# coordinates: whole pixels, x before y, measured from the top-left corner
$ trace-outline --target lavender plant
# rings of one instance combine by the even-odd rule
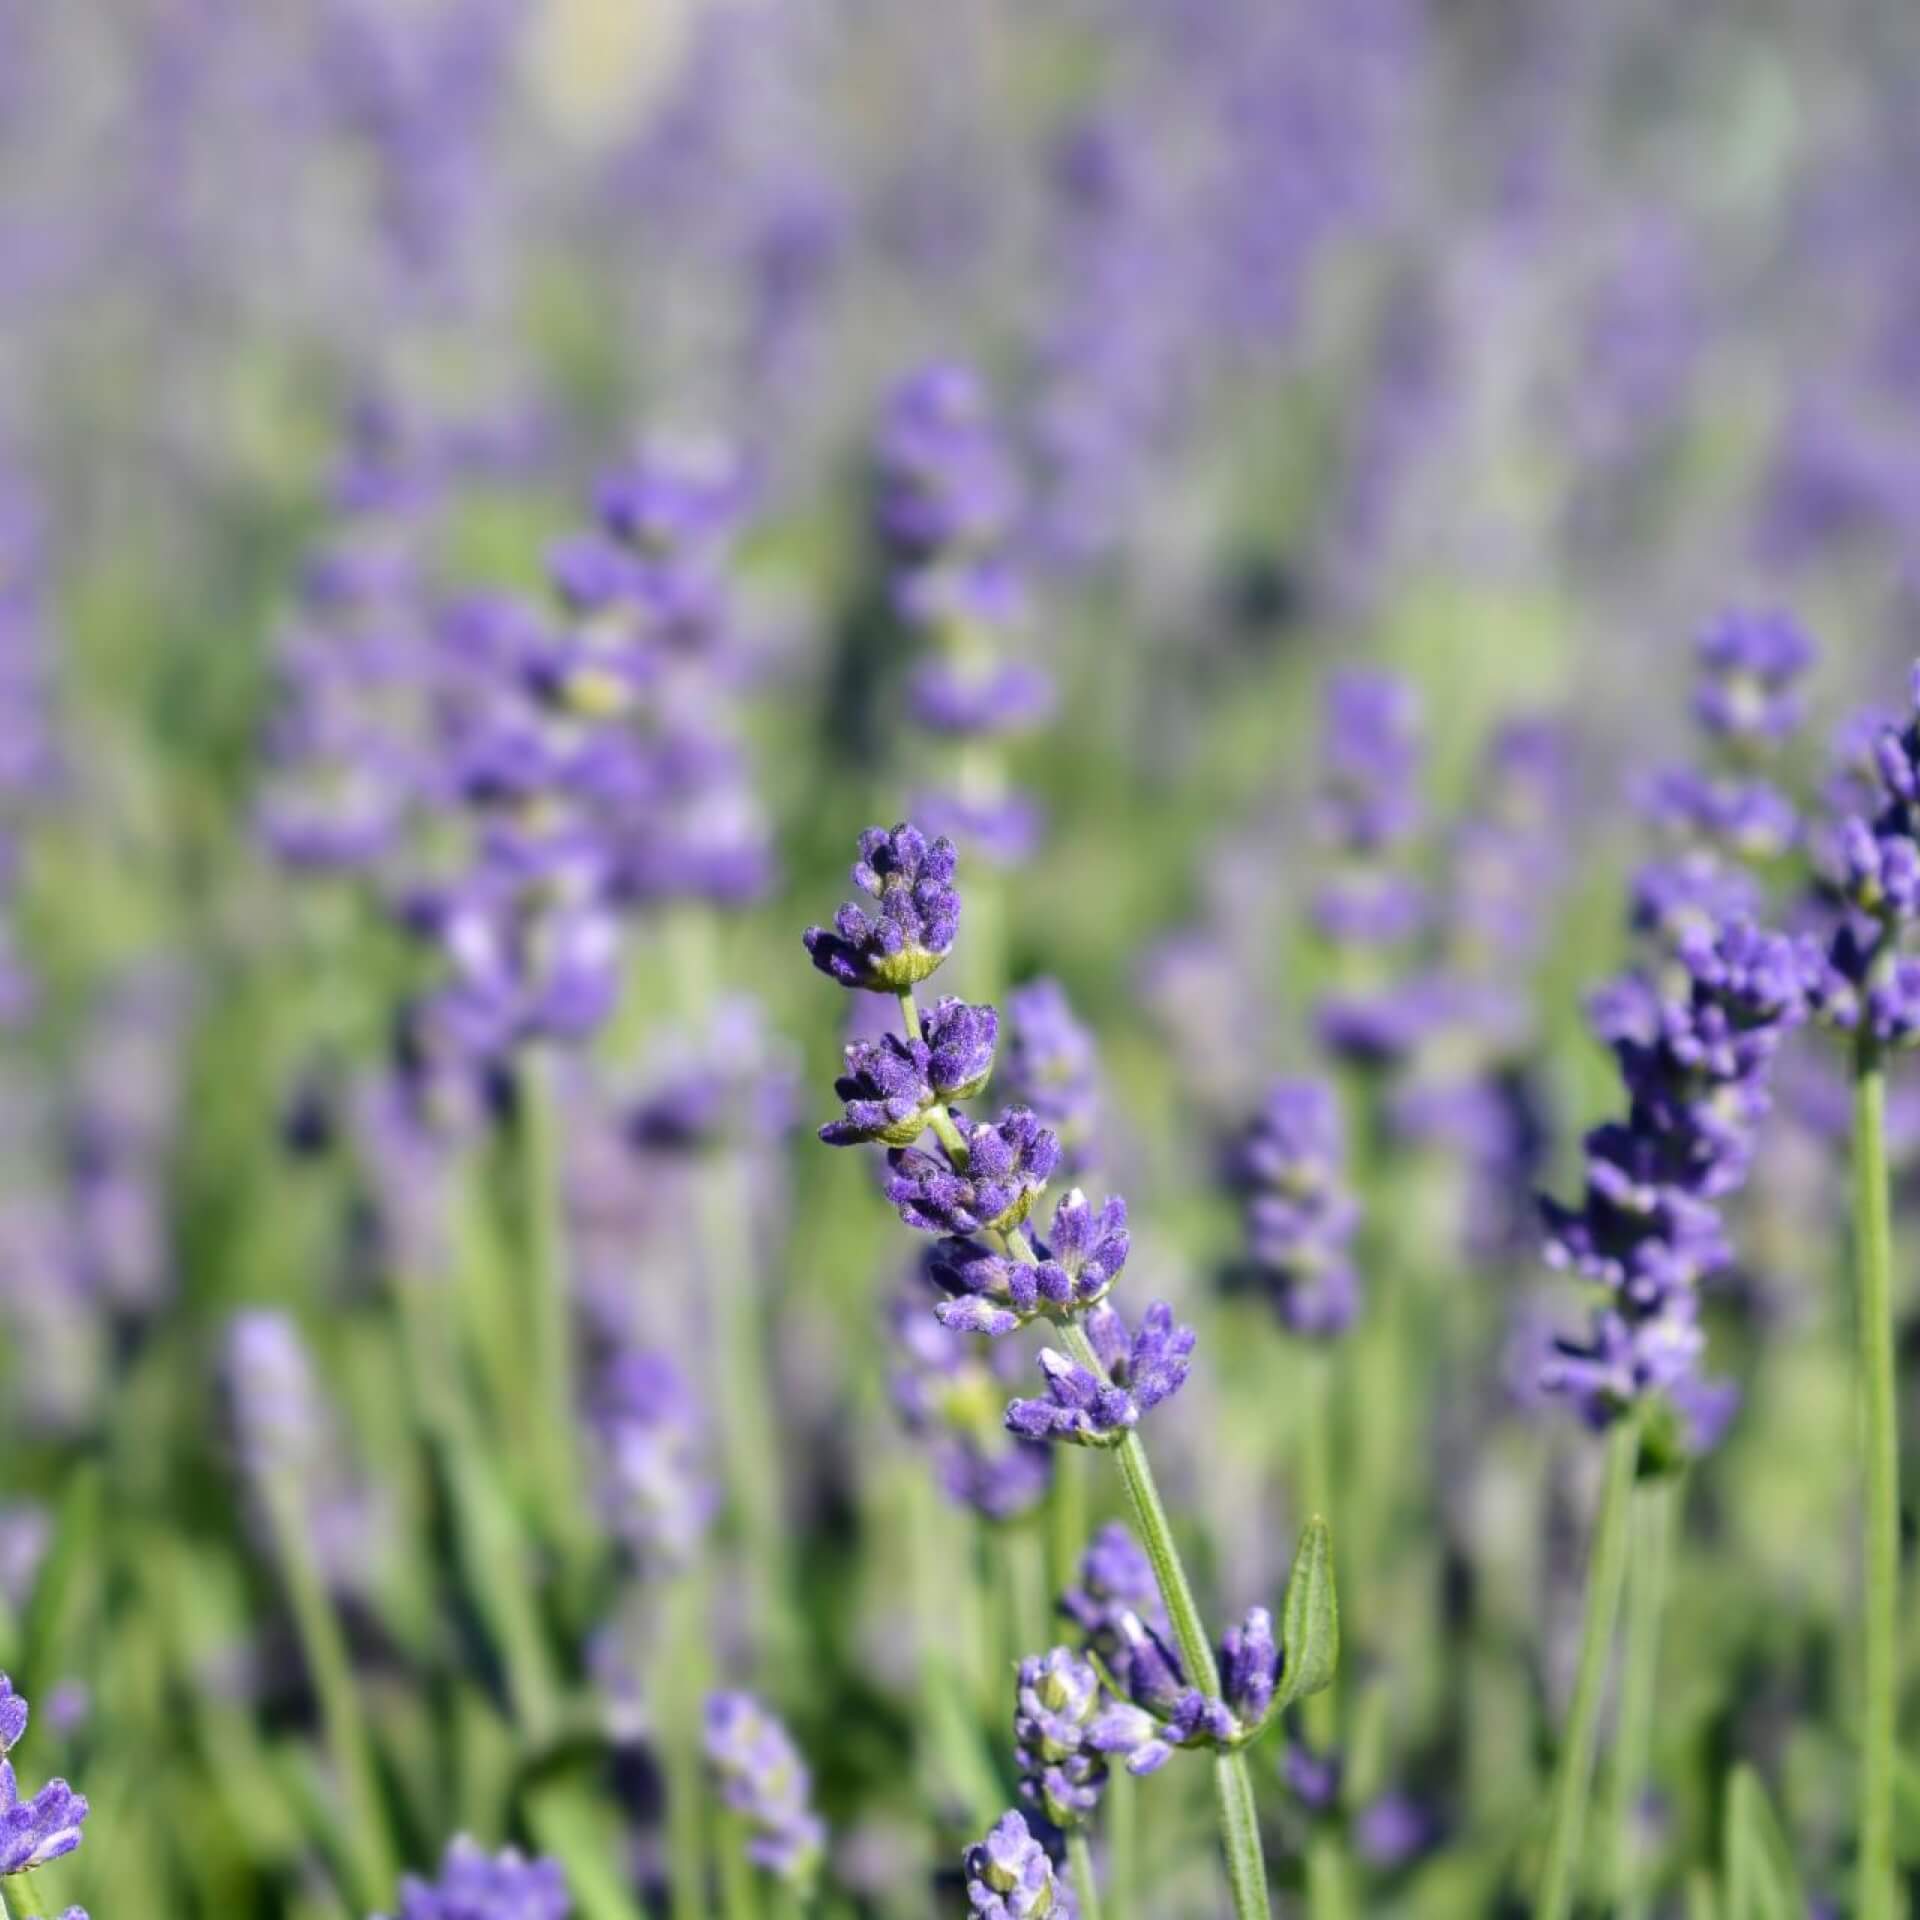
[[[996,1122],[973,1121],[951,1104],[984,1088],[993,1013],[945,1002],[937,1015],[922,1015],[914,991],[952,952],[960,917],[954,845],[905,824],[864,832],[852,880],[878,904],[878,914],[851,903],[805,938],[816,967],[843,986],[896,995],[906,1034],[895,1046],[912,1068],[889,1099],[873,1106],[859,1078],[842,1079],[849,1120],[822,1133],[831,1145],[889,1138],[887,1196],[909,1228],[941,1237],[936,1277],[951,1296],[938,1311],[944,1322],[997,1337],[1042,1318],[1058,1329],[1066,1351],[1043,1347],[1038,1358],[1047,1394],[1009,1403],[1006,1425],[1025,1438],[1113,1451],[1160,1589],[1174,1645],[1139,1638],[1128,1660],[1141,1671],[1138,1693],[1099,1735],[1148,1772],[1178,1744],[1213,1752],[1222,1843],[1237,1914],[1268,1912],[1267,1875],[1243,1747],[1260,1733],[1276,1703],[1280,1655],[1261,1614],[1223,1644],[1227,1693],[1138,1433],[1142,1418],[1186,1383],[1194,1337],[1157,1301],[1132,1330],[1107,1298],[1129,1255],[1125,1203],[1112,1199],[1097,1215],[1078,1189],[1058,1201],[1044,1241],[1027,1225],[1059,1159],[1059,1143],[1028,1108],[1008,1108]],[[1081,1812],[1100,1765],[1081,1755],[1069,1772],[1045,1756],[1076,1757],[1095,1734],[1075,1735],[1095,1697],[1071,1655],[1022,1669],[1025,1740],[1040,1800],[1065,1812]],[[1322,1524],[1301,1548],[1318,1550],[1311,1578],[1300,1577],[1299,1631],[1289,1645],[1289,1697],[1323,1687],[1331,1677],[1336,1630]],[[935,1069],[935,1036],[953,1030],[967,1033],[952,1065]]]

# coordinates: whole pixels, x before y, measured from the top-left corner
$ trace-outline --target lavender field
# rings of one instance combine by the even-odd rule
[[[1875,0],[0,0],[0,1920],[1910,1920],[1920,1885],[1920,640],[1920,8]]]

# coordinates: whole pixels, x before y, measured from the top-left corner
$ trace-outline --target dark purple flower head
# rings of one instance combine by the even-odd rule
[[[1014,1724],[1015,1760],[1021,1770],[1020,1795],[1056,1827],[1067,1828],[1082,1823],[1096,1808],[1108,1774],[1105,1756],[1088,1745],[1089,1730],[1102,1701],[1102,1687],[1094,1666],[1066,1647],[1056,1647],[1045,1656],[1027,1656],[1019,1667]]]
[[[821,1126],[818,1137],[828,1145],[845,1146],[878,1143],[897,1148],[911,1146],[925,1129],[927,1112],[936,1098],[929,1074],[929,1051],[924,1042],[910,1042],[891,1032],[872,1040],[855,1040],[845,1048],[843,1073],[835,1082],[835,1095],[846,1104],[843,1119]]]
[[[1008,1812],[984,1839],[967,1849],[964,1864],[971,1920],[1075,1920],[1076,1908],[1067,1884],[1056,1876],[1053,1864],[1018,1812]]]
[[[1792,617],[1780,612],[1727,612],[1703,629],[1694,648],[1703,674],[1695,696],[1695,717],[1708,734],[1741,746],[1777,746],[1796,732],[1804,715],[1799,683],[1813,662],[1815,650],[1811,639]]]
[[[1076,1017],[1063,988],[1053,979],[1040,979],[1013,990],[1007,996],[1009,1039],[1004,1066],[1009,1099],[1032,1108],[1060,1140],[1065,1170],[1072,1175],[1089,1171],[1095,1164],[1100,1098],[1099,1061],[1092,1036]]]
[[[1058,1158],[1058,1143],[1029,1110],[1011,1107],[993,1124],[954,1119],[965,1148],[964,1166],[957,1166],[944,1145],[928,1152],[917,1148],[891,1150],[886,1193],[906,1225],[919,1231],[964,1237],[983,1232],[1008,1232],[1024,1221],[1052,1173]]]
[[[811,1808],[811,1775],[782,1724],[745,1693],[721,1692],[708,1698],[705,1722],[705,1751],[724,1804],[745,1818],[751,1830],[747,1851],[750,1859],[778,1877],[803,1888],[811,1882],[825,1846],[825,1826]]]
[[[396,1920],[568,1920],[574,1908],[560,1865],[549,1859],[528,1859],[513,1849],[489,1856],[470,1837],[460,1836],[447,1846],[438,1878],[431,1883],[411,1876],[401,1882]]]
[[[873,827],[860,836],[860,856],[851,873],[855,883],[880,904],[876,914],[850,903],[840,908],[833,929],[809,928],[804,942],[816,966],[845,987],[900,993],[932,974],[950,952],[958,929],[960,899],[952,884],[957,858],[952,841],[942,838],[929,843],[916,828],[903,823],[890,831]]]
[[[1195,1336],[1191,1329],[1174,1324],[1170,1306],[1158,1301],[1148,1308],[1138,1329],[1130,1338],[1124,1321],[1111,1305],[1096,1306],[1086,1317],[1087,1332],[1102,1363],[1101,1375],[1051,1348],[1038,1355],[1049,1397],[1013,1401],[1006,1411],[1008,1429],[1027,1438],[1096,1446],[1112,1446],[1156,1405],[1177,1393],[1187,1378]]]
[[[54,1779],[30,1797],[22,1798],[11,1762],[0,1760],[0,1877],[30,1872],[72,1852],[80,1843],[89,1808],[86,1798],[73,1792],[64,1780]]]
[[[1130,1253],[1126,1203],[1116,1195],[1095,1212],[1082,1190],[1072,1189],[1056,1205],[1048,1241],[1036,1245],[1037,1260],[1023,1260],[970,1239],[945,1240],[936,1249],[929,1269],[936,1283],[951,1296],[936,1307],[937,1318],[947,1327],[999,1338],[1040,1316],[1062,1322],[1103,1301]]]
[[[943,1101],[970,1100],[982,1091],[992,1073],[1000,1019],[993,1006],[971,1004],[954,997],[944,997],[928,1012],[921,1015],[921,1033],[928,1055],[928,1078],[936,1096]]]

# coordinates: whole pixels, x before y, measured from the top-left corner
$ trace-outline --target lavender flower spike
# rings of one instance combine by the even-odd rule
[[[889,1032],[876,1040],[855,1041],[845,1049],[845,1071],[834,1087],[846,1106],[843,1119],[820,1128],[820,1137],[827,1145],[842,1146],[876,1143],[900,1149],[914,1144],[925,1127],[928,1110],[935,1103],[971,1098],[982,1089],[991,1073],[999,1023],[995,1009],[947,997],[921,1017],[921,1039],[911,1042]]]
[[[983,1840],[966,1850],[964,1865],[972,1920],[1075,1920],[1076,1907],[1066,1883],[1057,1877],[1053,1864],[1019,1813],[1009,1811]]]
[[[919,830],[903,822],[890,832],[872,827],[860,836],[860,857],[852,869],[853,882],[881,904],[876,915],[851,902],[841,907],[832,929],[812,927],[803,938],[816,967],[850,989],[899,993],[932,975],[950,951],[958,929],[960,897],[951,884],[958,858],[952,841],[941,838],[929,843]]]
[[[1082,1190],[1075,1188],[1058,1201],[1047,1240],[1037,1244],[1037,1265],[994,1251],[974,1239],[956,1239],[940,1243],[931,1264],[932,1277],[952,1297],[936,1306],[936,1315],[948,1328],[998,1337],[1043,1316],[1060,1323],[1104,1301],[1130,1253],[1126,1203],[1116,1195],[1095,1212]]]
[[[907,1226],[923,1232],[962,1235],[1009,1232],[1023,1223],[1054,1170],[1059,1152],[1057,1140],[1028,1109],[1010,1108],[994,1124],[955,1121],[966,1152],[962,1168],[942,1145],[937,1151],[898,1148],[889,1154],[890,1177],[884,1190]]]
[[[724,1802],[747,1820],[753,1831],[747,1849],[750,1860],[781,1878],[802,1888],[811,1881],[825,1844],[825,1825],[810,1809],[810,1774],[783,1725],[746,1694],[733,1692],[711,1695],[706,1708],[705,1750]]]
[[[529,1860],[512,1849],[490,1857],[470,1837],[459,1836],[447,1846],[438,1879],[431,1883],[410,1876],[401,1882],[396,1920],[569,1920],[573,1905],[559,1865],[548,1859]]]
[[[80,1844],[82,1826],[89,1813],[88,1802],[59,1778],[23,1800],[11,1761],[0,1757],[0,1878],[29,1872],[71,1852]],[[28,1704],[16,1693],[8,1676],[0,1673],[0,1756],[20,1741],[28,1724]]]
[[[1038,1361],[1046,1380],[1049,1398],[1016,1400],[1007,1408],[1007,1428],[1026,1438],[1102,1447],[1115,1445],[1154,1406],[1176,1394],[1186,1381],[1195,1337],[1192,1329],[1176,1325],[1166,1302],[1152,1304],[1131,1339],[1118,1311],[1104,1304],[1088,1316],[1085,1328],[1107,1375],[1105,1379],[1053,1349],[1042,1349]]]

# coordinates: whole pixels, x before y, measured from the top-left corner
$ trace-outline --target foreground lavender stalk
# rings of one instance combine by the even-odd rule
[[[954,944],[960,913],[953,846],[904,825],[863,833],[853,879],[879,907],[843,906],[832,928],[809,929],[806,943],[816,966],[844,986],[898,996],[906,1034],[850,1047],[839,1091],[846,1117],[821,1130],[828,1145],[885,1144],[892,1173],[886,1191],[907,1226],[941,1238],[934,1273],[949,1294],[938,1314],[947,1326],[998,1337],[1042,1317],[1058,1329],[1065,1351],[1042,1351],[1047,1396],[1013,1402],[1006,1424],[1023,1437],[1113,1452],[1174,1638],[1179,1670],[1155,1641],[1159,1684],[1121,1710],[1106,1751],[1127,1751],[1132,1771],[1151,1771],[1178,1745],[1211,1747],[1222,1841],[1236,1916],[1243,1920],[1269,1912],[1265,1864],[1243,1745],[1259,1734],[1274,1710],[1280,1657],[1268,1626],[1256,1647],[1231,1639],[1237,1681],[1232,1702],[1221,1698],[1221,1675],[1137,1429],[1144,1415],[1184,1385],[1194,1337],[1158,1302],[1132,1331],[1106,1299],[1129,1251],[1124,1202],[1111,1200],[1097,1212],[1077,1189],[1058,1202],[1045,1242],[1035,1242],[1028,1220],[1059,1159],[1059,1142],[1027,1107],[1010,1108],[992,1125],[955,1115],[948,1102],[978,1095],[990,1074],[998,1020],[992,1009],[947,999],[923,1015],[913,989],[939,968]],[[1289,1648],[1289,1692],[1304,1693],[1331,1677],[1331,1586],[1321,1577],[1323,1662]],[[930,1130],[937,1152],[914,1144]],[[1270,1661],[1263,1684],[1245,1684]],[[1315,1544],[1325,1572],[1324,1528]]]
[[[54,1779],[35,1793],[22,1800],[8,1752],[24,1735],[29,1718],[27,1701],[15,1692],[8,1676],[0,1672],[0,1920],[7,1920],[9,1909],[4,1883],[15,1876],[24,1876],[74,1851],[81,1843],[83,1825],[89,1814],[89,1803],[62,1779]],[[69,1907],[61,1920],[88,1920],[79,1907]]]

